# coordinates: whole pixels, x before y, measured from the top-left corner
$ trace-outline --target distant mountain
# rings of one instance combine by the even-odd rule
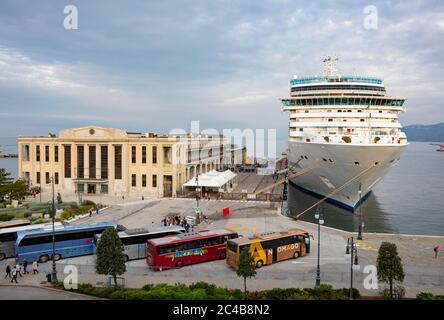
[[[412,141],[435,142],[444,142],[444,122],[432,125],[415,125],[405,126],[402,130],[406,133],[408,141]]]

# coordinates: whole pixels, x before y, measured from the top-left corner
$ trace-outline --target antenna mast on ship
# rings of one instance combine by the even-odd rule
[[[327,77],[339,77],[339,74],[336,67],[336,64],[338,60],[338,58],[335,54],[335,56],[328,56],[323,60],[324,64],[324,76]]]

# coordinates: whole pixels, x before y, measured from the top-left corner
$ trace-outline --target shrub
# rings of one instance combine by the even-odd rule
[[[77,209],[79,207],[77,203],[75,202],[71,202],[70,204],[69,202],[68,208]]]
[[[297,294],[301,294],[302,290],[296,288],[292,288],[286,289],[275,288],[275,289],[265,291],[264,294],[264,298],[268,300],[287,300],[291,297]]]
[[[81,204],[83,205],[81,206],[94,206],[94,208],[96,204],[94,204],[96,203],[90,200],[83,200]]]
[[[402,299],[405,295],[405,290],[403,286],[397,285],[393,288],[393,292],[391,295],[389,287],[382,290],[381,294],[384,300],[390,300],[395,299],[393,300],[398,300]]]
[[[4,214],[0,214],[0,221],[9,221],[15,218],[15,215],[11,213],[6,213]]]
[[[24,214],[24,218],[28,218],[32,216],[32,213],[30,212],[25,212]]]
[[[213,299],[222,300],[240,300],[245,298],[241,290],[232,290],[219,287],[203,282],[198,282],[190,285],[180,284],[171,285],[165,284],[148,284],[139,289],[124,290],[118,287],[106,288],[96,288],[90,284],[80,284],[78,287],[78,292],[99,297],[106,298],[124,300],[209,300]],[[247,299],[292,300],[343,299],[347,299],[348,289],[334,289],[328,285],[321,285],[320,289],[313,289],[309,288],[305,289],[292,288],[286,289],[276,289],[252,292],[248,292]],[[359,292],[355,293],[359,296]]]
[[[46,203],[32,203],[28,205],[28,209],[32,212],[38,212],[45,211],[47,210],[49,205]]]
[[[421,292],[415,297],[419,300],[444,300],[444,295],[435,295],[431,293],[427,293]]]
[[[32,224],[42,224],[46,222],[48,220],[42,219],[37,219],[33,221]]]

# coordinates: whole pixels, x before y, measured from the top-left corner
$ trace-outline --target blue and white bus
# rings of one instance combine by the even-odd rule
[[[95,235],[100,234],[105,230],[109,228],[113,228],[119,231],[124,229],[122,226],[112,223],[103,222],[98,224],[79,226],[66,226],[55,229],[55,260],[59,260],[63,258],[73,257],[93,254],[94,250],[94,241]],[[18,232],[15,245],[16,259],[20,264],[25,258],[29,263],[35,260],[43,263],[52,260],[53,248],[53,235],[52,228],[40,230]]]
[[[27,225],[15,227],[11,227],[0,229],[0,261],[15,256],[15,245],[17,238],[17,234],[22,231],[27,231],[41,229],[47,229],[51,227],[52,231],[52,224],[30,224],[32,225]],[[54,226],[56,228],[60,228],[64,225],[60,222],[56,222]]]

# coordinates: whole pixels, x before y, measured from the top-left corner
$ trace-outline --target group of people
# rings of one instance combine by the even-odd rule
[[[188,232],[191,227],[185,218],[180,219],[182,218],[181,217],[177,215],[172,217],[171,216],[167,216],[161,221],[162,225],[162,226],[166,226],[177,225],[182,227],[185,228],[186,232]]]
[[[92,217],[93,213],[93,211],[91,208],[89,211],[89,217]],[[98,205],[95,209],[96,214],[98,215],[99,213],[99,209]]]
[[[17,279],[17,275],[18,276],[22,277],[22,272],[23,270],[23,275],[25,274],[29,274],[29,271],[27,270],[28,266],[28,263],[26,259],[25,259],[22,264],[18,263],[11,268],[10,264],[8,262],[6,265],[6,274],[4,278],[5,279],[9,277],[11,279],[11,283],[16,282],[14,283],[18,283]],[[33,274],[37,274],[39,273],[38,268],[38,264],[36,260],[34,260],[32,264],[32,268]]]

